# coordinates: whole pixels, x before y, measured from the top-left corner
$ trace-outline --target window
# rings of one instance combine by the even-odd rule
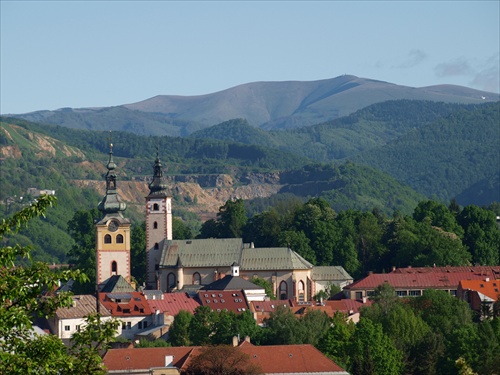
[[[153,229],[157,229],[158,227],[158,223],[155,221],[153,224]]]
[[[298,299],[300,302],[304,302],[305,300],[305,294],[304,290],[305,288],[304,283],[303,281],[299,281],[298,286]]]
[[[146,329],[148,325],[146,320],[145,322],[144,320],[143,324],[143,328]]]
[[[69,325],[65,325],[64,330],[66,331],[70,331],[70,326]]]
[[[283,280],[280,284],[279,291],[280,299],[282,300],[286,300],[288,297],[288,290],[287,292],[288,287],[286,282],[284,281]]]
[[[113,261],[111,265],[111,274],[113,275],[117,275],[117,262],[115,261]]]
[[[131,322],[127,322],[127,329],[131,329]]]
[[[122,330],[125,330],[126,328],[126,323],[124,322],[122,322]]]
[[[419,290],[410,290],[409,292],[409,296],[421,296],[421,291]]]
[[[124,241],[123,236],[122,234],[118,234],[116,237],[116,242],[119,243],[123,243]]]
[[[176,277],[174,273],[169,273],[167,277],[167,291],[169,292],[173,290],[176,286]]]
[[[112,240],[111,235],[107,234],[104,237],[104,243],[108,244],[112,243]]]
[[[400,297],[406,297],[408,294],[408,292],[406,291],[396,291],[397,296]]]
[[[142,322],[139,322],[138,325],[138,329],[142,329]]]
[[[456,296],[457,294],[457,290],[450,290],[450,293],[452,296]]]
[[[195,285],[200,285],[201,283],[201,275],[197,272],[196,271],[193,275],[192,282]]]
[[[76,331],[80,332],[81,330],[81,325],[76,325],[75,329],[76,327]]]
[[[156,202],[153,206],[153,211],[158,211],[159,210],[159,206]]]
[[[154,249],[157,250],[159,249],[159,244],[157,243],[154,244]]]

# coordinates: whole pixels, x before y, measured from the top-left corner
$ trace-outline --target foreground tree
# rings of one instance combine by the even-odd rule
[[[242,375],[247,374],[249,375],[262,373],[258,364],[252,362],[251,357],[243,352],[237,347],[224,345],[218,346],[209,346],[201,348],[198,355],[193,358],[185,372],[188,375],[224,375],[228,374],[235,375]]]
[[[51,335],[36,335],[33,330],[34,318],[51,316],[58,308],[71,306],[73,302],[69,292],[54,293],[60,282],[65,282],[71,279],[83,282],[89,280],[80,270],[68,270],[57,273],[50,270],[47,264],[31,261],[30,248],[16,245],[12,247],[1,247],[0,255],[0,374],[56,374],[61,375],[84,374],[105,374],[98,351],[105,348],[114,335],[118,323],[114,321],[102,323],[99,316],[91,316],[79,334],[75,336],[73,349],[68,351],[60,339]],[[55,203],[55,196],[41,196],[38,201],[22,210],[9,219],[2,219],[0,226],[0,240],[20,230],[32,219],[40,215],[44,216],[47,208]],[[24,262],[24,266],[15,266],[17,260]]]

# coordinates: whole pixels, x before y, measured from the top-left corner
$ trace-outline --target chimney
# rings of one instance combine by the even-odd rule
[[[244,342],[245,341],[249,343],[250,343],[250,336],[245,336]]]
[[[395,270],[396,272],[396,268],[394,265],[392,268],[393,273]]]
[[[367,303],[367,297],[365,296],[366,297],[362,297],[362,303],[365,304]]]
[[[237,347],[239,343],[239,340],[237,336],[233,336],[232,341],[232,343],[233,347]]]
[[[490,280],[489,276],[488,278],[487,276],[485,279],[485,282],[489,282]]]
[[[168,355],[166,356],[165,357],[165,367],[173,367],[173,362],[174,356],[172,355]]]

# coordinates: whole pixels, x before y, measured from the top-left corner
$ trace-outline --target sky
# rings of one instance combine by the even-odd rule
[[[500,2],[496,0],[484,1],[156,1],[18,1],[0,0],[0,114],[15,114],[63,108],[104,107],[133,103],[159,95],[203,95],[256,81],[309,81],[333,78],[345,74],[414,87],[447,84],[459,85],[496,93],[500,91],[499,53],[500,47]]]

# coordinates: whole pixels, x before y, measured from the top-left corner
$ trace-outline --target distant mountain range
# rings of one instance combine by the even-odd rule
[[[72,128],[99,130],[125,131],[141,135],[156,135],[185,136],[192,133],[235,118],[245,119],[251,126],[267,130],[288,129],[310,126],[348,115],[373,104],[393,100],[408,99],[450,103],[475,104],[500,100],[500,95],[452,85],[441,85],[416,88],[348,75],[336,77],[336,78],[314,81],[258,82],[244,84],[218,92],[204,95],[194,96],[159,95],[140,102],[113,107],[72,109],[66,108],[53,111],[39,111],[11,116],[35,122],[56,124]]]

